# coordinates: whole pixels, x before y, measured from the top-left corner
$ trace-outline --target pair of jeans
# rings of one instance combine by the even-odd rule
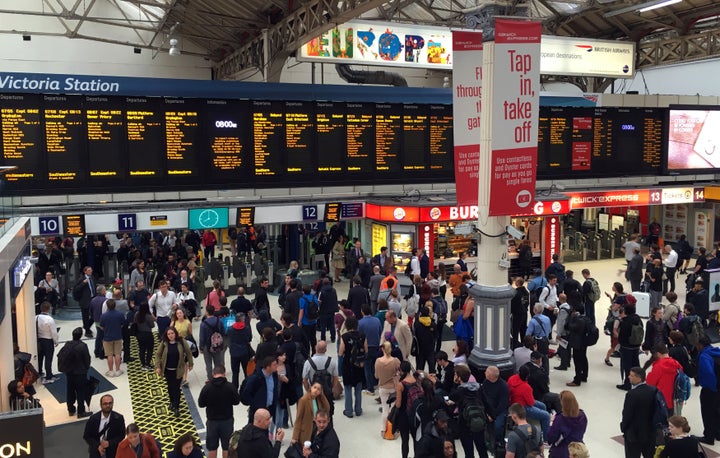
[[[207,380],[212,382],[213,378],[212,373],[214,367],[224,365],[225,355],[225,351],[211,352],[209,348],[204,348],[202,352],[205,364],[206,370]]]
[[[497,416],[494,420],[494,426],[495,442],[503,442],[505,435],[505,427],[507,419],[507,411],[502,411],[497,414]]]
[[[171,321],[169,317],[163,317],[159,316],[156,320],[157,325],[158,329],[158,335],[161,340],[163,338],[162,337],[165,333],[166,329],[170,326]]]
[[[154,338],[152,332],[140,331],[142,332],[138,332],[136,337],[138,342],[140,364],[143,366],[150,367],[153,365],[151,363],[153,355],[154,343]]]
[[[378,382],[374,375],[375,362],[378,356],[379,347],[375,346],[368,346],[368,349],[364,366],[365,384],[366,389],[374,392]]]
[[[70,414],[74,414],[76,412],[81,415],[86,412],[85,405],[87,381],[87,374],[71,374],[66,374],[67,380],[66,392],[67,404],[67,409]],[[77,408],[76,410],[75,403],[77,400]]]
[[[45,374],[45,378],[48,379],[53,377],[52,366],[55,345],[53,339],[37,338],[38,348],[38,366],[41,371],[44,363]]]
[[[479,458],[488,458],[487,448],[485,442],[485,431],[474,433],[470,431],[466,431],[460,434],[460,441],[466,458],[475,458],[474,450],[477,449]]]
[[[354,385],[344,385],[345,407],[344,415],[351,416],[353,413],[353,391],[354,393],[354,412],[356,416],[362,416],[362,382],[360,382]]]
[[[550,415],[546,408],[545,404],[539,401],[535,401],[534,406],[526,406],[526,410],[527,418],[529,419],[538,421],[540,423],[543,436],[543,438],[547,437],[547,433],[549,429],[550,423]]]
[[[336,339],[336,331],[334,323],[334,314],[321,314],[318,318],[317,323],[320,333],[320,339],[324,341],[326,340],[326,334],[328,330],[330,332],[331,340],[334,342]]]

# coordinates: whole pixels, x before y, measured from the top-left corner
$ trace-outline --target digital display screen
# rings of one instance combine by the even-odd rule
[[[66,182],[77,183],[85,180],[87,158],[85,156],[84,142],[85,132],[83,110],[83,100],[81,96],[45,95],[43,102],[43,116],[47,157],[47,178],[49,182]]]
[[[197,108],[191,99],[165,99],[165,137],[166,143],[165,148],[168,180],[186,183],[201,178],[197,168],[197,158],[196,143],[199,138],[199,117]]]
[[[452,106],[444,105],[429,105],[429,137],[430,169],[434,171],[449,171],[453,170],[454,153],[453,148],[453,125]]]
[[[288,174],[310,174],[315,172],[315,164],[315,131],[313,107],[314,104],[310,102],[285,102],[285,148],[287,163],[286,170]]]
[[[85,215],[65,215],[61,218],[63,218],[64,235],[68,236],[77,237],[81,237],[85,236],[86,232],[85,225]]]
[[[252,226],[254,223],[255,207],[239,207],[237,209],[236,226]]]
[[[429,165],[426,155],[428,151],[428,113],[426,107],[421,105],[414,104],[412,105],[404,105],[403,110],[403,137],[404,141],[403,162],[403,170],[418,171],[427,170]]]
[[[402,142],[403,128],[402,107],[394,104],[375,104],[375,170],[378,172],[397,173],[401,170],[400,157],[400,151]]]
[[[346,155],[347,171],[354,173],[368,173],[374,170],[375,154],[375,137],[374,105],[367,103],[347,103],[346,124],[346,136],[347,140],[346,149]]]
[[[162,151],[165,140],[164,123],[164,110],[161,100],[142,97],[128,97],[125,101],[125,124],[127,136],[127,152],[129,173],[130,177],[158,178],[160,176],[164,176],[165,162],[158,151]]]
[[[86,97],[84,103],[87,146],[88,152],[88,174],[92,184],[100,185],[111,183],[120,183],[127,179],[126,131],[125,127],[124,104],[122,98],[98,96]]]
[[[284,110],[282,102],[258,101],[252,101],[252,109],[254,152],[254,173],[256,177],[281,175],[283,170],[283,154],[285,143]]]
[[[667,154],[667,171],[676,172],[697,172],[708,171],[714,173],[716,169],[720,168],[720,110],[716,107],[709,107],[695,106],[689,107],[671,106],[668,115]]]
[[[0,100],[0,133],[2,140],[3,156],[3,166],[14,166],[18,168],[3,175],[8,182],[19,182],[17,184],[45,180],[44,174],[46,161],[44,155],[44,131],[40,103],[40,95],[4,95]]]
[[[192,230],[205,229],[228,228],[229,212],[228,208],[200,208],[198,209],[192,209],[188,210],[188,227]]]
[[[538,144],[538,177],[574,177],[644,175],[658,173],[662,159],[663,113],[662,109],[628,108],[595,108],[541,107],[539,121]]]
[[[252,156],[248,119],[249,107],[247,102],[219,99],[219,100],[205,100],[203,120],[204,133],[207,143],[206,147],[210,154],[210,176],[214,179],[223,182],[228,181],[247,180]]]
[[[338,202],[332,203],[325,203],[324,216],[323,220],[326,222],[336,222],[340,221],[341,214],[342,204]]]
[[[323,174],[343,172],[346,168],[344,159],[346,144],[346,132],[345,103],[321,102],[316,102],[315,110],[316,128],[316,145],[319,159],[317,170]]]

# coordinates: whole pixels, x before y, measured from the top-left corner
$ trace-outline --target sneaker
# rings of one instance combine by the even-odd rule
[[[365,390],[366,389],[362,390],[362,393],[369,396],[375,396],[375,391]]]
[[[57,379],[57,378],[53,376],[53,377],[48,378],[44,378],[42,381],[42,384],[51,384],[58,380]]]
[[[115,373],[116,372],[108,370],[110,371],[106,371],[104,375],[107,377],[115,377]]]
[[[125,373],[124,372],[123,370],[119,370],[114,372],[114,376],[116,377],[121,375]]]
[[[93,332],[89,331],[86,331],[85,333],[85,337],[88,338],[94,338],[94,336]]]

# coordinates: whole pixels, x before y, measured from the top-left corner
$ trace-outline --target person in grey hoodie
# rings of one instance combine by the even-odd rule
[[[453,406],[457,406],[460,417],[458,424],[458,435],[466,457],[474,458],[473,444],[481,458],[488,458],[487,448],[485,442],[485,431],[472,432],[469,426],[463,418],[463,413],[467,405],[475,403],[482,407],[486,416],[486,422],[489,423],[489,417],[494,418],[495,414],[492,410],[479,383],[469,381],[471,373],[469,368],[464,365],[457,365],[455,368],[455,382],[458,386],[451,392],[449,399]]]

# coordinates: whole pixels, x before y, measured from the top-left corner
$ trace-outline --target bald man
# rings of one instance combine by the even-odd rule
[[[253,419],[253,423],[247,425],[241,430],[232,435],[239,435],[236,450],[237,458],[278,458],[280,453],[281,443],[284,437],[284,430],[278,429],[273,439],[270,439],[269,428],[272,422],[272,417],[267,409],[260,408],[254,414]]]
[[[504,430],[507,413],[510,402],[509,388],[505,380],[501,378],[499,369],[495,366],[490,366],[486,368],[484,381],[481,388],[492,410],[488,414],[494,419],[494,429],[496,441],[502,441],[504,436]]]

